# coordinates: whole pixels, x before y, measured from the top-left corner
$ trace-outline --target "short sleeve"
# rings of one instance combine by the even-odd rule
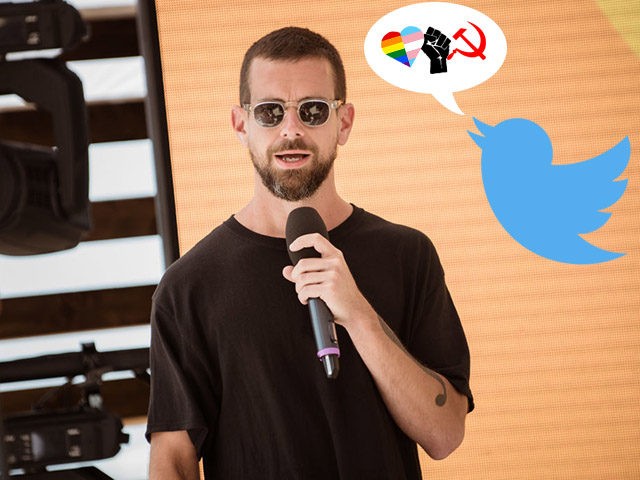
[[[146,436],[148,440],[153,432],[187,430],[200,458],[202,454],[202,450],[208,431],[207,422],[203,413],[201,387],[192,373],[194,369],[193,348],[184,347],[189,343],[189,327],[182,322],[163,305],[156,290],[151,308],[151,342],[150,355],[151,385]],[[209,398],[206,408],[210,412],[217,407]]]
[[[423,237],[416,267],[415,291],[411,333],[407,343],[407,348],[417,359],[427,367],[446,377],[456,390],[468,397],[469,413],[474,407],[474,402],[469,383],[470,371],[470,356],[467,340],[458,314],[446,283],[444,272],[435,248],[428,238]]]

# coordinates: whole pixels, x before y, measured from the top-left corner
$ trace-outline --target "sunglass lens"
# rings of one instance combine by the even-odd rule
[[[255,119],[260,125],[269,127],[278,125],[284,117],[284,110],[283,106],[277,103],[263,103],[258,105],[254,109],[254,115]]]
[[[323,125],[328,119],[330,112],[330,107],[327,103],[322,101],[313,100],[301,103],[299,107],[299,114],[301,121],[310,126],[316,126]]]

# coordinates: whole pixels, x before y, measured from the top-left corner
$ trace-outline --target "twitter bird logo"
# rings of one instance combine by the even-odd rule
[[[486,195],[491,207],[499,222],[512,237],[523,246],[536,254],[555,261],[573,264],[591,264],[609,261],[625,254],[600,249],[583,239],[580,235],[595,231],[607,222],[611,214],[601,211],[616,202],[625,191],[627,180],[616,180],[626,168],[630,157],[630,143],[627,136],[611,149],[589,160],[573,164],[552,165],[553,150],[551,142],[545,131],[534,122],[524,119],[510,119],[492,126],[473,119],[481,135],[468,131],[474,141],[482,150],[482,176]]]

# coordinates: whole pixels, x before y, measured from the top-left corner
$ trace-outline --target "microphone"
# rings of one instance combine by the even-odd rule
[[[323,300],[319,298],[309,298],[308,304],[317,350],[317,356],[323,364],[327,378],[333,379],[337,378],[339,370],[339,359],[340,353],[333,315]],[[288,249],[292,242],[300,236],[311,233],[319,233],[328,240],[328,234],[325,224],[316,210],[310,207],[300,207],[292,210],[288,217],[286,227],[286,246],[294,267],[301,258],[316,258],[322,256],[313,248],[309,247],[293,252]]]

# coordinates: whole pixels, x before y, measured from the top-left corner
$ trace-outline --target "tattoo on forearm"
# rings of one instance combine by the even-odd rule
[[[446,385],[440,375],[420,364],[411,355],[402,344],[395,334],[382,318],[378,316],[380,322],[383,329],[389,338],[411,357],[423,370],[426,373],[440,383],[442,389],[442,393],[440,393],[436,396],[435,401],[436,405],[441,407],[445,405],[447,401],[447,392]]]
[[[425,367],[421,366],[426,373],[431,376],[440,383],[443,391],[435,397],[435,401],[436,405],[441,407],[444,406],[447,400],[447,391],[446,386],[440,375]]]

